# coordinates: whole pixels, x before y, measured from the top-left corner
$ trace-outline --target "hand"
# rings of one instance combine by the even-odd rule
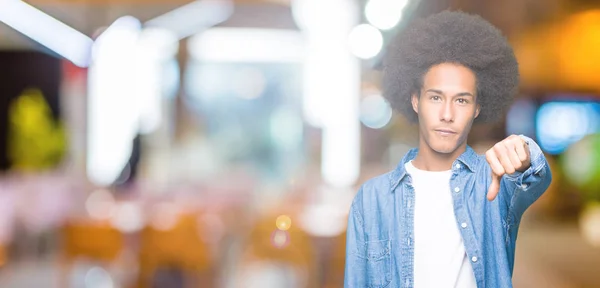
[[[526,171],[531,165],[530,158],[530,152],[527,143],[520,137],[516,135],[512,135],[499,142],[486,152],[486,159],[492,170],[492,181],[487,194],[487,199],[490,201],[494,200],[500,191],[500,187],[501,179],[504,174],[512,174],[517,171],[522,172]]]

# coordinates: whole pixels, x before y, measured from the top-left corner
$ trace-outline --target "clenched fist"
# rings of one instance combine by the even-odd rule
[[[500,191],[500,187],[501,179],[504,174],[512,174],[517,171],[522,172],[526,171],[531,165],[529,147],[525,140],[516,135],[512,135],[499,142],[486,152],[486,159],[492,170],[492,181],[487,194],[487,199],[490,201],[494,200]]]

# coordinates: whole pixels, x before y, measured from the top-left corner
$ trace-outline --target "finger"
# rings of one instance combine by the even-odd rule
[[[500,176],[493,174],[491,183],[488,189],[487,198],[489,201],[493,201],[497,196],[500,190],[501,176]]]
[[[501,176],[505,174],[505,172],[504,168],[498,158],[494,150],[495,149],[491,149],[486,152],[486,159],[490,166],[494,174]]]
[[[504,168],[504,171],[508,174],[512,174],[516,171],[512,163],[508,154],[508,151],[506,147],[503,143],[497,143],[494,147],[493,149],[497,157]]]
[[[506,141],[505,145],[507,150],[507,154],[509,158],[510,161],[515,169],[516,170],[520,169],[522,167],[523,161],[521,161],[520,157],[517,151],[517,147],[521,144],[518,140],[514,140],[510,141]]]
[[[515,145],[515,151],[517,152],[519,159],[521,162],[522,163],[524,162],[528,159],[529,151],[528,147],[526,147],[526,144],[520,137]]]

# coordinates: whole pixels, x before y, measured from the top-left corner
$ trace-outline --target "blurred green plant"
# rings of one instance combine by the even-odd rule
[[[39,89],[26,89],[23,93],[12,102],[9,111],[8,156],[12,164],[11,169],[19,171],[38,171],[48,169],[57,166],[63,158],[66,152],[66,136],[64,126],[60,121],[54,120],[52,115],[51,110],[42,93]]]

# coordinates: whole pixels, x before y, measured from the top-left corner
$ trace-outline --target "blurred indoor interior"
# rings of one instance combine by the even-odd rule
[[[391,110],[389,103],[381,96],[379,62],[390,40],[412,20],[450,8],[479,14],[500,28],[513,45],[521,68],[521,85],[517,99],[502,122],[473,128],[469,142],[480,154],[509,134],[524,134],[537,140],[550,162],[554,180],[548,191],[526,213],[521,224],[513,279],[515,287],[567,288],[600,286],[600,1],[585,0],[197,0],[0,0],[0,287],[328,287],[343,287],[345,235],[348,208],[359,186],[370,178],[393,169],[406,151],[418,143],[417,129]]]

